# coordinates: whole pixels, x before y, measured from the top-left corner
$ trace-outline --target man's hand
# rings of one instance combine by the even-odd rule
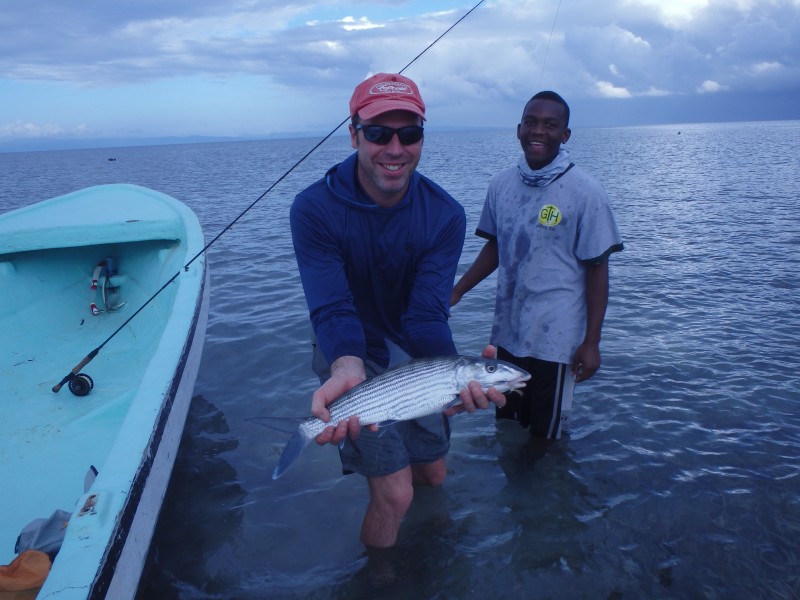
[[[501,409],[505,404],[506,400],[504,394],[491,387],[485,393],[477,381],[470,381],[465,389],[460,391],[461,404],[452,407],[444,411],[446,415],[451,416],[463,412],[472,413],[479,409],[488,409],[492,403]],[[488,344],[481,354],[485,358],[496,358],[497,352],[496,347]]]
[[[572,372],[577,383],[590,379],[596,373],[600,366],[601,362],[601,357],[598,344],[585,342],[580,345],[576,351],[572,361]]]
[[[360,358],[352,356],[343,356],[336,360],[331,367],[331,377],[315,391],[312,397],[311,413],[326,423],[332,419],[327,407],[328,405],[345,392],[366,379],[366,374],[364,364]],[[315,439],[318,444],[323,445],[327,443],[338,445],[348,436],[357,437],[360,432],[358,417],[354,415],[348,419],[332,424],[324,429]]]

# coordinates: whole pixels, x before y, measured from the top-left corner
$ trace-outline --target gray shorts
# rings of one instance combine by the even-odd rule
[[[363,427],[356,440],[346,438],[339,450],[343,474],[358,473],[366,477],[376,477],[392,474],[410,465],[430,463],[441,459],[448,453],[450,444],[450,429],[449,418],[442,414],[434,414],[419,419],[398,422],[382,427],[375,433]],[[313,347],[312,367],[322,383],[330,377],[330,368],[315,343]],[[368,360],[365,365],[368,379],[387,370]]]
[[[385,476],[398,471],[412,464],[430,463],[445,457],[449,449],[450,428],[448,417],[442,414],[436,414],[414,420],[398,422],[382,427],[376,432],[363,428],[355,441],[347,437],[339,449],[343,474],[358,473],[367,477]]]

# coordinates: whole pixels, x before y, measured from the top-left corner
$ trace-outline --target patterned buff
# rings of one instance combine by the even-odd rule
[[[569,152],[561,147],[558,154],[554,160],[543,168],[538,170],[531,169],[526,160],[524,153],[520,158],[518,166],[520,177],[525,184],[534,187],[544,187],[553,181],[565,172],[570,167]]]

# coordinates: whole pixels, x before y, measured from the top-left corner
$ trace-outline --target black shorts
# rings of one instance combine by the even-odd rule
[[[531,435],[548,439],[558,439],[562,432],[562,424],[571,408],[575,382],[569,365],[546,361],[530,357],[516,357],[500,346],[497,358],[513,363],[531,373],[531,378],[523,390],[506,394],[507,404],[502,408],[496,408],[496,418],[517,420],[523,427],[529,427]]]

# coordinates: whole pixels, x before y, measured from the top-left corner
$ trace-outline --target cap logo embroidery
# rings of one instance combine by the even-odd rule
[[[414,92],[408,84],[401,82],[381,82],[372,86],[369,91],[369,95],[386,94],[401,94],[414,95]]]

